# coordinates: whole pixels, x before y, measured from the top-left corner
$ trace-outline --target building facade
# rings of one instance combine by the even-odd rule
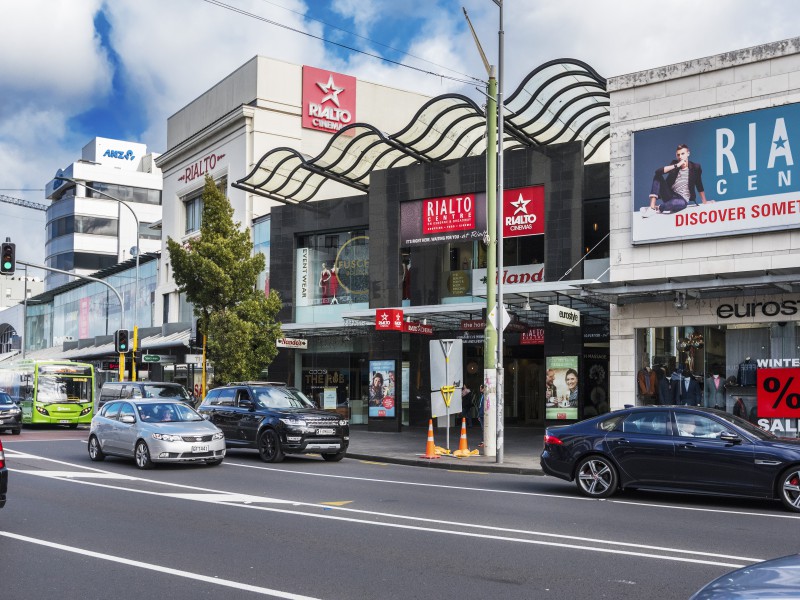
[[[797,284],[800,273],[800,184],[794,160],[800,116],[800,37],[610,79],[611,119],[611,210],[610,283],[591,286],[592,292],[611,302],[611,407],[659,402],[716,406],[784,435],[797,436],[797,418],[790,418],[797,391],[790,385],[800,365],[800,337]]]
[[[198,234],[202,213],[202,190],[206,175],[211,176],[226,194],[234,210],[234,221],[252,231],[257,250],[266,253],[270,246],[268,221],[271,208],[280,202],[237,189],[233,184],[251,172],[259,158],[271,149],[282,148],[302,156],[318,155],[331,142],[331,134],[348,123],[364,119],[390,131],[398,128],[427,100],[426,96],[363,81],[345,75],[257,56],[168,119],[168,149],[155,161],[163,173],[164,199],[162,249],[164,260],[155,300],[156,312],[160,323],[193,323],[192,309],[177,292],[168,261],[166,242],[169,237],[182,243]],[[334,181],[319,197],[335,197],[352,191]],[[269,286],[269,272],[262,274],[262,285]]]
[[[84,146],[79,160],[59,171],[46,187],[46,197],[52,201],[47,213],[45,256],[46,266],[85,275],[113,266],[135,255],[138,246],[140,253],[160,250],[160,232],[149,226],[161,220],[161,200],[162,176],[154,161],[156,155],[147,153],[146,145],[131,142],[97,137]],[[46,289],[53,289],[69,281],[69,275],[47,271],[45,278]]]

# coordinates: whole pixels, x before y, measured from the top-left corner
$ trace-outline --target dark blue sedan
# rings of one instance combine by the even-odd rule
[[[651,406],[622,410],[569,425],[546,428],[541,464],[544,473],[569,481],[575,480],[579,491],[587,497],[606,498],[621,489],[645,488],[671,491],[744,496],[775,499],[779,498],[787,509],[800,512],[800,440],[779,438],[745,420],[719,410],[684,406]]]
[[[784,600],[800,598],[800,555],[797,554],[762,562],[733,571],[714,580],[693,595],[689,600]]]

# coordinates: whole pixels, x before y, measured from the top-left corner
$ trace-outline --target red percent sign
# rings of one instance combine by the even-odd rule
[[[800,369],[762,369],[757,370],[757,390],[758,416],[764,418],[800,418]]]

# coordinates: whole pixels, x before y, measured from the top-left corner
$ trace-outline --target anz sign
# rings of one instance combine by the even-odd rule
[[[107,157],[112,158],[126,160],[134,160],[135,156],[133,151],[129,149],[130,150],[125,151],[119,150],[113,150],[109,149],[104,152],[103,157]]]

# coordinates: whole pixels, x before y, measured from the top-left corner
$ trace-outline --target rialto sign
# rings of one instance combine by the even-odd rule
[[[800,144],[800,102],[634,132],[633,137],[632,234],[634,243],[747,233],[800,227],[800,174],[794,156]],[[661,179],[664,187],[676,185],[676,148],[680,143],[688,146],[688,177],[690,200],[687,208],[659,213],[640,213],[641,209],[649,205],[649,196],[656,179]],[[703,203],[701,193],[712,202]]]
[[[302,127],[334,133],[343,127],[354,122],[356,117],[356,78],[308,66],[303,66],[302,77]]]
[[[503,191],[503,237],[508,238],[544,234],[544,186],[538,186],[529,187]]]
[[[212,172],[217,166],[218,161],[225,157],[225,154],[220,154],[212,153],[198,160],[186,167],[183,174],[177,180],[186,183],[187,183]]]

